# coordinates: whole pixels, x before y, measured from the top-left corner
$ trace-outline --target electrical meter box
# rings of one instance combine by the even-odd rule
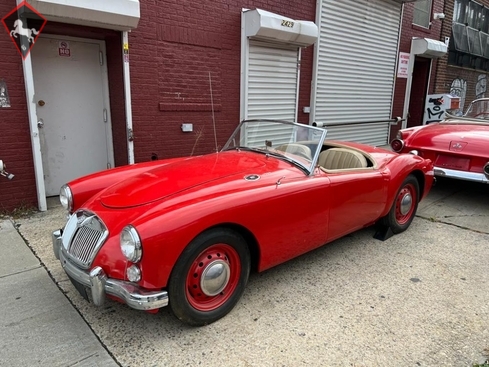
[[[424,111],[423,124],[427,124],[443,120],[445,116],[445,111],[450,110],[455,110],[460,109],[460,97],[454,96],[447,94],[430,94],[432,95],[427,95],[425,105]]]

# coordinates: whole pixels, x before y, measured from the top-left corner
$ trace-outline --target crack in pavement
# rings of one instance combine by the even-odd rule
[[[488,234],[489,236],[489,232],[482,231],[467,227],[453,223],[444,221],[437,218],[431,217],[427,217],[420,215],[416,215],[416,217],[433,222],[445,224],[456,227],[462,229],[471,231],[477,233],[484,234]],[[446,216],[443,218],[459,217],[461,216]],[[484,217],[487,215],[477,215],[480,216]]]

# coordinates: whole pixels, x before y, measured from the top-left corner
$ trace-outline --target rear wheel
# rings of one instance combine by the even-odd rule
[[[409,175],[402,183],[397,193],[393,204],[387,216],[382,219],[382,223],[390,228],[394,234],[400,233],[406,230],[410,225],[416,213],[419,199],[419,184],[417,180],[413,175]]]
[[[193,326],[202,326],[213,322],[221,318],[231,311],[242,295],[248,280],[250,269],[250,255],[245,241],[239,234],[227,229],[215,229],[203,233],[191,242],[181,255],[174,268],[171,275],[168,288],[170,305],[174,314],[182,321]]]

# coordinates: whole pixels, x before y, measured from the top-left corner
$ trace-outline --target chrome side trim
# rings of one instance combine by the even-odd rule
[[[489,184],[489,178],[482,173],[478,173],[462,171],[449,169],[438,167],[434,167],[434,172],[435,176],[451,178],[459,179],[469,181],[484,183]]]
[[[168,305],[168,291],[147,291],[130,282],[108,278],[102,268],[98,267],[93,268],[89,273],[72,263],[66,254],[64,248],[54,244],[59,242],[58,237],[59,233],[56,230],[53,234],[53,250],[58,254],[62,267],[69,276],[79,283],[88,288],[91,293],[93,303],[98,306],[103,306],[107,293],[120,299],[130,307],[139,310],[151,310],[160,308]]]

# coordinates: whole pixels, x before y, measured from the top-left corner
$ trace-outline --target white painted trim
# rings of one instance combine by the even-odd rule
[[[240,122],[247,118],[248,112],[248,104],[247,100],[248,90],[248,72],[249,50],[249,40],[245,33],[245,13],[248,9],[243,8],[241,14],[241,55],[240,78],[240,84],[241,82],[240,91]]]
[[[300,87],[301,57],[301,53],[302,49],[298,46],[297,55],[297,64],[296,91],[295,115],[294,122],[298,122],[298,118],[299,100]]]
[[[121,48],[122,46],[123,79],[124,87],[125,103],[126,125],[126,134],[129,134],[129,131],[132,131],[133,127],[132,112],[131,88],[130,83],[130,66],[129,61],[125,63],[124,56],[124,46],[125,44],[129,45],[129,37],[127,31],[122,31],[122,41]],[[134,141],[130,141],[127,135],[128,163],[133,164],[135,163],[134,156]],[[130,57],[130,53],[127,55]]]
[[[397,55],[396,60],[393,77],[394,82],[393,84],[391,102],[391,115],[392,119],[397,117],[392,115],[395,97],[397,80],[397,72],[399,65],[399,58],[401,37],[399,36],[397,45],[396,54]],[[403,25],[404,17],[404,8],[405,10],[404,3],[403,3],[401,7],[399,26],[399,34],[400,36],[401,34]],[[387,141],[389,143],[391,140],[391,129],[389,125]]]
[[[321,32],[319,28],[318,37],[314,45],[313,65],[311,85],[310,102],[310,109],[309,124],[311,125],[315,122],[316,108],[317,87],[316,87],[318,75],[319,55],[320,57],[319,47],[321,35]],[[322,4],[322,0],[317,0],[316,5],[316,24],[322,25],[321,24]]]
[[[410,98],[412,83],[414,64],[415,55],[412,53],[410,53],[408,68],[408,75],[406,85],[403,114],[403,119],[401,127],[401,129],[405,129],[407,127],[408,117]]]
[[[86,0],[82,1],[78,0],[26,0],[31,5],[49,21],[54,21],[58,22],[104,28],[118,30],[129,30],[137,27],[140,17],[140,5],[139,0]]]
[[[36,187],[38,203],[38,209],[41,211],[47,211],[47,202],[45,192],[44,176],[39,133],[39,129],[37,124],[38,120],[34,95],[35,95],[31,55],[30,52],[23,61],[23,67],[25,87],[30,130],[34,167]]]

